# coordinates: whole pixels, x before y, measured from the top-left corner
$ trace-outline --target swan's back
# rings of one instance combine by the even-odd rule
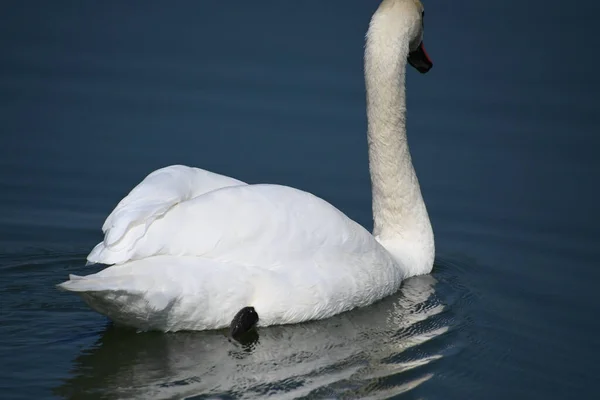
[[[141,237],[125,234],[117,249],[99,245],[101,250],[96,252],[94,261],[106,264],[119,264],[157,255],[192,256],[275,269],[292,264],[301,264],[306,260],[333,258],[338,260],[323,261],[339,263],[345,254],[362,255],[367,258],[369,253],[382,253],[379,257],[387,258],[387,253],[368,231],[327,202],[307,192],[284,186],[262,184],[231,186],[212,191],[174,205],[158,218],[145,222],[140,221],[139,225],[145,225],[145,232]]]

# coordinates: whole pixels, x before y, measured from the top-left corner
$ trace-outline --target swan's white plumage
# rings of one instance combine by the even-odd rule
[[[429,272],[432,267],[434,249],[433,234],[406,142],[404,91],[405,64],[410,42],[421,34],[420,3],[416,0],[384,0],[371,21],[365,54],[365,70],[367,87],[369,156],[373,188],[374,236],[329,203],[307,192],[280,185],[252,185],[204,170],[182,166],[165,167],[150,174],[118,204],[103,226],[104,238],[90,253],[87,261],[113,265],[97,273],[83,277],[73,276],[59,287],[79,293],[90,306],[117,322],[139,328],[168,331],[213,329],[227,326],[242,307],[253,306],[259,314],[259,325],[285,324],[328,317],[353,308],[367,305],[396,291],[404,278]]]
[[[270,325],[324,318],[355,307],[369,304],[396,291],[404,277],[403,272],[389,254],[369,232],[325,201],[309,193],[280,185],[240,185],[215,190],[175,205],[148,226],[144,235],[129,246],[116,251],[104,250],[97,262],[118,264],[93,275],[73,278],[61,285],[62,289],[86,293],[82,296],[92,307],[116,321],[143,329],[175,330],[220,328],[230,323],[235,313],[245,306],[253,306],[260,314],[260,324]]]
[[[346,271],[327,263],[330,257],[323,254],[303,263],[298,262],[286,268],[266,268],[193,257],[169,256],[156,256],[105,269],[96,274],[71,279],[60,285],[63,289],[79,293],[91,307],[119,323],[145,330],[159,330],[166,331],[215,329],[228,326],[236,313],[244,306],[251,305],[260,313],[259,325],[284,324],[326,318],[355,307],[365,306],[396,291],[402,279],[399,271],[389,258],[382,257],[383,265],[374,265],[378,260],[374,253],[366,252],[362,259],[365,265],[345,263]],[[374,268],[378,268],[376,275],[368,272]]]
[[[366,251],[380,251],[388,257],[386,253],[369,232],[325,201],[309,193],[285,186],[263,184],[232,186],[218,189],[173,205],[157,218],[153,215],[136,220],[124,214],[134,230],[138,226],[144,226],[144,234],[139,238],[126,231],[118,247],[108,246],[102,242],[95,248],[103,248],[100,252],[93,251],[93,262],[107,264],[120,264],[157,255],[192,256],[247,265],[257,265],[269,269],[284,268],[291,263],[296,263],[323,253],[329,254],[333,251],[347,252],[359,254]],[[137,208],[145,209],[141,200]]]
[[[180,165],[172,165],[152,172],[125,197],[120,202],[104,222],[102,229],[105,236],[104,240],[95,247],[87,258],[90,263],[99,263],[112,264],[118,262],[111,259],[112,254],[131,248],[145,233],[154,220],[163,216],[169,209],[178,204],[219,188],[242,185],[246,184],[238,180],[201,169]]]

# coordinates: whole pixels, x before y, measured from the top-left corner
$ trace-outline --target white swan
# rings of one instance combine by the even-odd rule
[[[422,46],[422,4],[417,0],[384,0],[371,19],[365,51],[365,72],[367,99],[369,160],[372,183],[374,230],[373,235],[327,202],[306,192],[284,186],[260,184],[252,185],[196,168],[170,166],[151,173],[118,204],[103,226],[104,239],[88,256],[89,262],[113,265],[95,274],[82,277],[72,275],[60,288],[79,293],[92,308],[118,323],[144,330],[206,330],[257,322],[245,319],[258,315],[258,325],[286,324],[329,317],[341,312],[367,305],[397,291],[404,278],[431,272],[434,255],[433,232],[411,160],[405,131],[405,73],[407,61],[421,72],[429,70],[431,63]]]

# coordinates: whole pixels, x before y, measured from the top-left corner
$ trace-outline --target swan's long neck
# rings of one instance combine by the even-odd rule
[[[406,128],[405,78],[406,62],[409,50],[409,32],[408,23],[403,24],[401,12],[395,13],[393,7],[383,11],[381,7],[372,19],[367,37],[365,53],[365,73],[367,100],[369,160],[372,185],[374,228],[373,233],[390,252],[394,256],[408,268],[419,269],[410,275],[429,272],[433,259],[433,233],[416,174],[412,162],[407,141]]]

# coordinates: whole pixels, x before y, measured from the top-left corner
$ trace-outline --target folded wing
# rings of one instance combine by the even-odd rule
[[[192,256],[244,265],[257,266],[273,270],[283,266],[302,265],[307,260],[315,262],[317,254],[323,253],[324,262],[342,262],[346,254],[354,258],[363,253],[374,252],[379,254],[380,247],[373,237],[363,228],[327,202],[309,193],[288,187],[276,185],[237,185],[214,190],[184,201],[180,201],[166,209],[158,203],[152,206],[162,210],[159,217],[153,214],[143,219],[136,216],[135,220],[126,213],[123,218],[115,214],[114,221],[115,226],[130,226],[115,244],[107,246],[104,242],[97,246],[88,259],[92,261],[107,264],[119,264],[158,255],[183,256]]]
[[[106,220],[102,228],[105,235],[104,240],[95,247],[88,257],[88,262],[107,263],[103,254],[107,252],[119,252],[131,248],[142,237],[155,220],[163,217],[173,206],[220,188],[247,184],[238,180],[197,168],[193,168],[181,165],[173,165],[152,172],[125,197],[119,203]]]

